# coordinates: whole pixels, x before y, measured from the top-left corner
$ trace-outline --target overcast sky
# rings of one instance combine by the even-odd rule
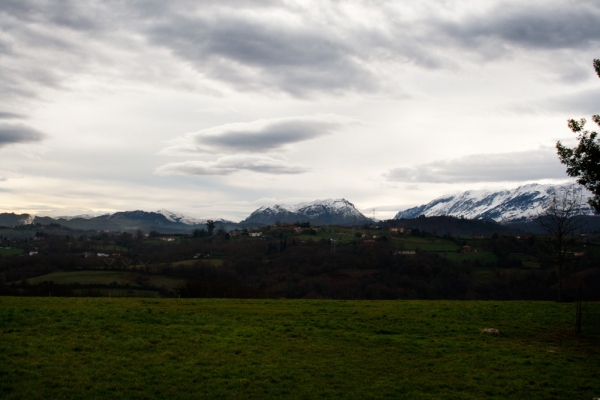
[[[448,193],[473,189],[512,188],[529,182],[557,183],[569,180],[553,149],[556,142],[575,143],[565,120],[600,113],[600,82],[592,67],[593,58],[600,58],[600,1],[419,1],[269,1],[50,1],[2,0],[0,6],[0,212],[27,212],[42,215],[61,215],[141,209],[149,211],[165,208],[198,217],[222,217],[238,221],[262,205],[299,202],[325,198],[346,198],[363,211],[375,208],[379,218],[390,218],[398,211]]]

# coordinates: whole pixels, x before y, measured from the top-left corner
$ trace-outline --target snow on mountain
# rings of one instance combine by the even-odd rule
[[[232,222],[221,218],[208,218],[204,219],[186,216],[182,214],[173,212],[165,209],[161,209],[156,212],[166,217],[169,221],[173,222],[177,222],[190,225],[206,224],[209,219],[211,219],[215,222],[228,223]]]
[[[71,216],[57,216],[52,218],[59,219],[70,220],[78,218],[85,219],[90,219],[95,218],[101,216],[107,216],[111,214],[104,212],[100,212],[98,213],[86,214],[82,214]]]
[[[325,199],[291,205],[278,204],[273,206],[265,206],[261,207],[240,223],[254,223],[273,224],[277,222],[310,222],[315,225],[330,224],[360,224],[372,222],[371,220],[358,211],[353,204],[344,199]]]
[[[574,190],[582,199],[582,213],[586,215],[593,215],[594,213],[591,207],[586,203],[591,194],[580,186],[571,184],[557,185],[528,184],[511,190],[492,191],[486,190],[474,190],[455,195],[445,195],[433,200],[430,203],[399,212],[394,219],[409,218],[415,218],[420,215],[431,216],[440,216],[445,215],[458,217],[462,216],[469,219],[481,219],[488,218],[497,221],[510,221],[535,218],[555,195],[566,190]]]

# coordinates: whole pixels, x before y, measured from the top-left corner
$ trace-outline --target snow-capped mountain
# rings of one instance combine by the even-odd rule
[[[268,207],[264,206],[255,211],[240,223],[252,223],[273,224],[277,222],[309,222],[314,225],[335,224],[345,224],[343,225],[371,223],[372,221],[357,210],[353,204],[344,199],[326,199],[292,205],[276,205]]]
[[[169,221],[173,222],[177,222],[189,225],[198,225],[198,224],[202,225],[206,224],[209,219],[211,219],[215,222],[228,223],[232,223],[231,221],[220,218],[198,218],[186,216],[182,214],[173,212],[165,209],[161,209],[156,212],[166,217]]]
[[[457,217],[462,216],[469,219],[482,219],[486,218],[501,222],[531,219],[537,217],[544,207],[554,196],[566,190],[575,190],[576,194],[582,198],[582,215],[594,215],[592,208],[587,204],[587,200],[591,195],[588,191],[578,185],[567,184],[563,185],[552,185],[528,184],[515,189],[498,191],[480,190],[467,191],[461,194],[441,196],[427,204],[401,211],[396,215],[394,219],[415,218],[421,215],[430,216],[440,216],[444,215]]]
[[[97,213],[92,213],[75,215],[71,216],[65,215],[66,216],[61,215],[53,217],[54,216],[48,215],[44,215],[44,216],[48,216],[53,218],[58,219],[70,220],[78,218],[85,219],[90,219],[95,218],[101,216],[106,216],[111,214],[104,212],[99,212]],[[36,216],[40,217],[43,215],[38,215]]]

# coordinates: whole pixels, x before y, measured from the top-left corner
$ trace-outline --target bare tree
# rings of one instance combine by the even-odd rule
[[[576,243],[575,237],[575,233],[583,228],[583,222],[581,218],[577,218],[581,215],[582,198],[581,189],[573,187],[570,190],[566,189],[554,194],[551,200],[538,215],[538,223],[545,232],[551,254],[557,265],[558,271],[558,302],[563,301],[563,292],[562,288],[564,269],[565,265],[573,255],[573,249]]]

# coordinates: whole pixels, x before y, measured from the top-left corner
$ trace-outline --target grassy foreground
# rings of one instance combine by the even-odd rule
[[[278,398],[539,399],[589,399],[600,396],[600,348],[598,337],[575,338],[573,334],[574,305],[539,302],[376,301],[237,300],[92,298],[0,298],[0,397],[9,399],[88,398],[217,398]],[[500,329],[501,336],[481,335],[480,330],[488,327]],[[589,308],[598,315],[600,304],[590,304]]]

